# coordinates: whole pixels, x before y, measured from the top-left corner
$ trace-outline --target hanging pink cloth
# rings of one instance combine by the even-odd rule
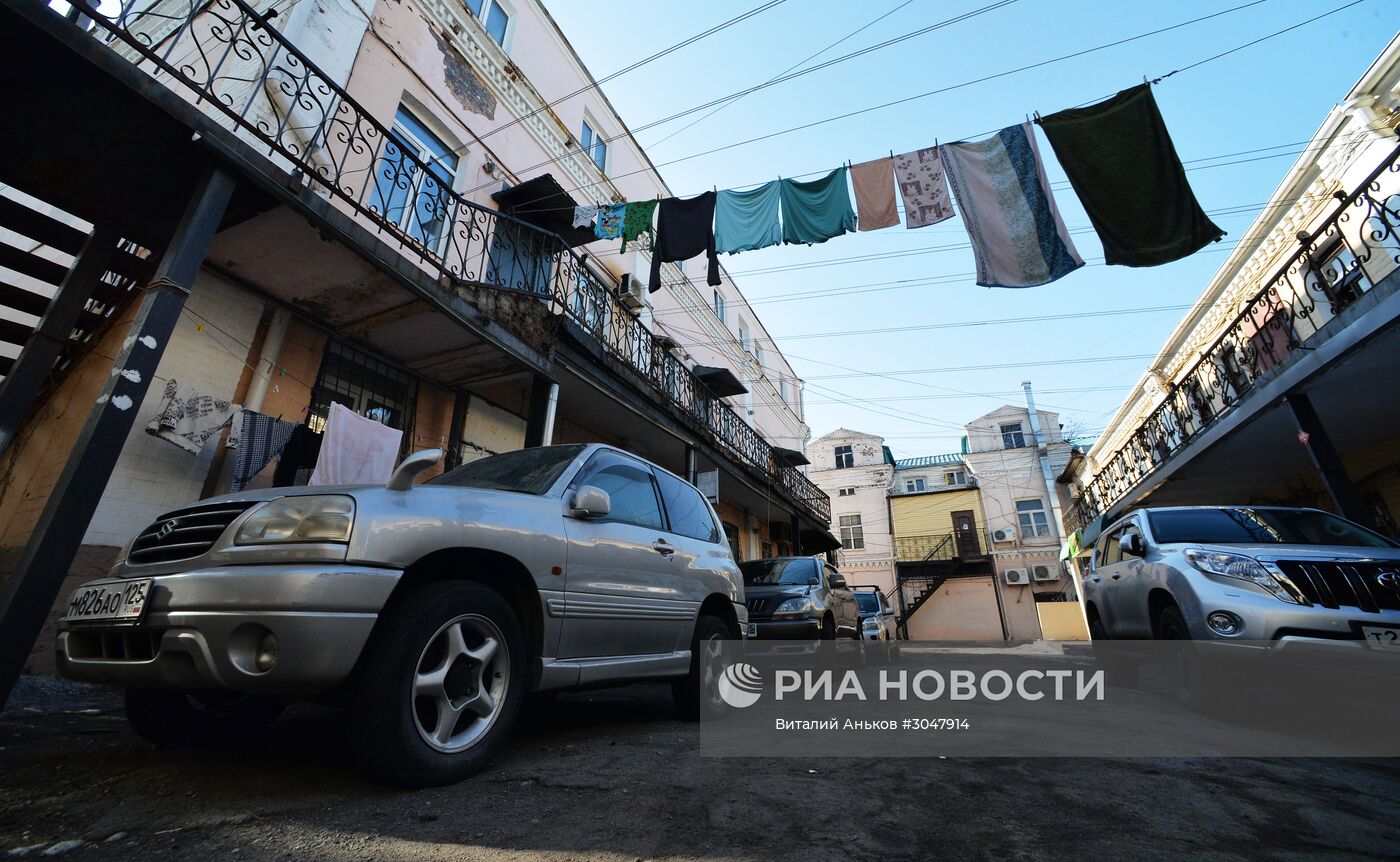
[[[387,482],[396,464],[402,439],[402,431],[360,416],[339,403],[331,402],[320,453],[308,485],[383,484]]]

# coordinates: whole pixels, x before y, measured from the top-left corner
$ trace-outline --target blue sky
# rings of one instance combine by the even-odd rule
[[[956,451],[961,424],[1020,397],[1020,381],[1033,380],[1040,404],[1092,431],[1100,429],[1146,366],[1145,359],[1066,365],[1067,360],[1154,354],[1182,315],[1182,310],[894,333],[807,337],[815,334],[1121,309],[1185,306],[1194,301],[1331,107],[1339,101],[1400,27],[1400,2],[1366,0],[1355,7],[1163,81],[1154,92],[1187,168],[1253,159],[1187,173],[1200,202],[1229,236],[1187,260],[1152,269],[1088,266],[1051,285],[1023,290],[987,289],[974,285],[974,264],[960,219],[913,231],[901,227],[836,238],[822,245],[774,248],[721,259],[807,385],[807,417],[815,438],[841,425],[883,435],[899,457]],[[1022,66],[1238,6],[1248,0],[1197,0],[1144,4],[1018,0],[1003,8],[747,96],[704,121],[665,139],[704,112],[637,135],[677,194],[745,186],[972,136],[1105,96],[1341,6],[1348,0],[1269,0],[1198,24],[1033,70],[673,164],[663,164],[698,152]],[[632,128],[767,80],[906,1],[789,1],[605,85],[606,94]],[[547,5],[595,77],[602,77],[655,51],[759,5],[758,0],[713,0],[705,3],[555,0]],[[978,1],[916,0],[813,61],[829,59],[986,5]],[[1028,367],[954,371],[888,378],[850,373],[895,371],[1032,362]],[[1069,229],[1088,228],[1088,219],[1069,188],[1056,198]],[[1073,236],[1085,260],[1102,257],[1098,239],[1090,230]],[[1065,179],[1042,135],[1040,143],[1052,184]],[[792,294],[825,290],[832,296],[792,298]],[[933,284],[888,284],[931,279]]]

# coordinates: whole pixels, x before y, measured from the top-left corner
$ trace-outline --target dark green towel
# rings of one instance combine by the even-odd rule
[[[1223,231],[1210,221],[1195,198],[1148,84],[1142,84],[1089,107],[1065,110],[1041,119],[1041,126],[1104,246],[1107,264],[1131,266],[1155,266],[1183,258],[1225,235]]]

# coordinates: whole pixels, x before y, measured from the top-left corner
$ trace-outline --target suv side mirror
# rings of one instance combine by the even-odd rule
[[[600,517],[608,515],[611,509],[610,497],[607,492],[595,486],[586,485],[577,489],[574,493],[571,505],[571,513],[579,517]]]
[[[847,589],[847,583],[843,575],[838,574],[834,574],[828,577],[829,589]]]
[[[896,611],[891,607],[887,607],[882,611],[882,615],[892,616],[896,615]]]
[[[1129,555],[1142,558],[1145,554],[1145,548],[1141,534],[1133,533],[1122,536],[1119,541],[1120,549],[1124,555]]]

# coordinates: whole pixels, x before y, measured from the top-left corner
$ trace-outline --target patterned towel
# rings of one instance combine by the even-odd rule
[[[905,153],[894,157],[894,168],[905,209],[905,223],[909,230],[939,223],[952,217],[954,213],[941,158],[936,146]]]
[[[1083,266],[1057,210],[1042,166],[1030,123],[1007,128],[982,141],[942,145],[940,153],[977,260],[977,285],[993,287],[1030,287],[1049,283]]]
[[[181,386],[175,378],[166,381],[160,412],[145,428],[148,433],[172,443],[191,454],[198,454],[207,442],[227,425],[238,406],[228,401],[204,394],[188,386]]]

